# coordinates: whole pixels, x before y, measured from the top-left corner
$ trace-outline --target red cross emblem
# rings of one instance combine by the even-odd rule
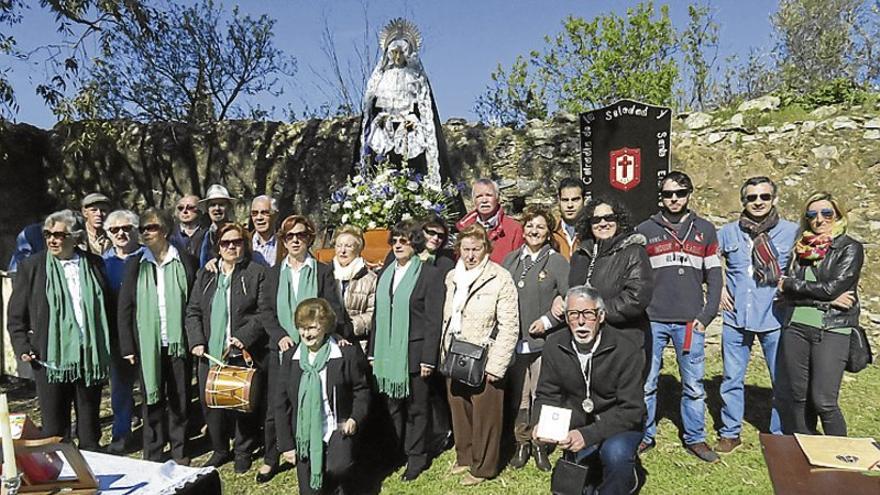
[[[628,191],[636,187],[640,182],[640,173],[641,169],[640,158],[640,149],[636,148],[628,148],[624,147],[610,152],[610,163],[609,180],[612,187],[624,191]]]

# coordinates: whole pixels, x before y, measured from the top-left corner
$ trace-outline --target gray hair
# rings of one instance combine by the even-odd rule
[[[496,198],[500,198],[500,192],[498,184],[494,180],[487,178],[479,178],[473,183],[472,188],[478,185],[491,186],[495,194]],[[472,194],[473,197],[473,191]]]
[[[598,310],[605,311],[606,308],[604,300],[597,289],[588,284],[585,284],[572,287],[567,290],[565,297],[564,305],[567,308],[569,300],[577,298],[583,298],[594,302]]]
[[[267,200],[270,204],[270,210],[273,214],[278,212],[277,203],[276,199],[270,196],[266,195],[260,195],[252,199],[251,208],[253,208],[253,204],[259,200]]]
[[[80,242],[84,233],[82,222],[73,211],[69,209],[57,211],[47,216],[43,224],[43,229],[47,230],[52,227],[57,223],[65,224],[65,229],[73,238],[76,242]]]
[[[139,216],[130,210],[120,209],[112,212],[108,215],[105,221],[105,225],[112,225],[116,223],[121,220],[126,221],[126,220],[136,229],[139,225]]]

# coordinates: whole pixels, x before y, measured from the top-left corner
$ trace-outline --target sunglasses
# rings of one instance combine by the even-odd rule
[[[194,205],[179,205],[175,208],[180,212],[189,211],[195,211],[198,207]]]
[[[598,216],[592,216],[590,219],[590,223],[593,225],[597,225],[604,221],[608,223],[616,223],[618,219],[618,215],[614,213],[609,214]]]
[[[241,248],[244,244],[244,239],[240,238],[234,239],[222,240],[219,242],[219,246],[224,249]]]
[[[824,208],[818,211],[812,210],[807,210],[805,213],[805,217],[810,220],[817,218],[821,214],[822,217],[826,219],[833,219],[835,216],[835,211],[831,208]]]
[[[252,217],[263,216],[271,216],[271,211],[269,210],[251,210],[251,212],[250,213]]]
[[[157,224],[148,224],[139,227],[139,231],[141,234],[148,233],[155,233],[161,230],[161,225]]]
[[[665,199],[679,198],[683,198],[687,197],[690,193],[690,189],[680,189],[676,190],[661,190],[660,193],[661,197]]]
[[[410,244],[410,240],[406,238],[402,237],[396,237],[391,240],[390,245],[394,246],[395,245],[399,244],[405,246],[406,246]]]
[[[298,232],[289,232],[284,235],[284,242],[290,242],[295,239],[302,241],[306,241],[310,239],[311,235],[305,231]]]
[[[60,241],[64,241],[68,237],[70,236],[70,233],[62,231],[58,232],[54,232],[46,230],[44,230],[43,235],[45,239],[52,239]]]
[[[566,311],[568,321],[578,321],[581,317],[587,321],[596,321],[598,318],[599,310],[593,309],[587,309],[580,311],[574,310]]]
[[[132,231],[133,227],[132,225],[124,225],[122,226],[117,226],[111,227],[107,229],[111,234],[117,234],[121,232],[129,233]]]
[[[423,229],[424,235],[428,237],[433,237],[444,238],[446,237],[446,233],[442,231],[439,231],[427,229]]]
[[[769,201],[773,199],[773,195],[769,193],[764,193],[760,194],[749,194],[745,196],[746,203],[751,203],[755,202],[759,197],[763,201]]]

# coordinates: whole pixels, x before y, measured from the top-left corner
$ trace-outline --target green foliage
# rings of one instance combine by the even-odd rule
[[[10,68],[6,66],[0,68],[0,118],[10,117],[18,111],[18,107],[14,93],[14,89],[8,79]],[[20,22],[22,5],[19,0],[0,0],[0,26],[11,26]],[[17,56],[17,42],[13,37],[0,31],[0,55],[5,56]]]
[[[807,91],[800,91],[796,88],[787,87],[777,92],[783,106],[797,105],[810,109],[822,106],[843,103],[851,105],[863,103],[869,94],[850,79],[841,77],[825,82],[818,83]]]
[[[547,117],[548,107],[545,94],[545,85],[535,79],[528,71],[528,64],[522,56],[518,56],[508,74],[499,63],[496,69],[491,75],[492,83],[491,88],[478,97],[475,110],[484,120],[497,125],[517,125],[531,119],[542,119]]]
[[[690,90],[686,102],[679,106],[686,108],[705,109],[713,95],[712,69],[717,59],[719,34],[719,24],[715,22],[710,8],[705,5],[688,5],[688,27],[680,34],[680,45],[683,53],[684,69],[688,76],[690,84]]]

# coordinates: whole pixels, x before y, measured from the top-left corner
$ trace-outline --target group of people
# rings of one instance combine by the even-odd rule
[[[507,463],[518,470],[533,460],[538,470],[551,471],[550,450],[561,448],[567,461],[591,466],[585,488],[607,493],[636,493],[642,482],[638,459],[656,444],[658,382],[665,347],[672,342],[681,376],[684,448],[707,463],[739,447],[744,411],[744,379],[754,339],[760,340],[773,385],[774,406],[769,429],[774,433],[816,433],[819,419],[826,434],[846,435],[846,424],[837,401],[852,332],[859,315],[857,284],[864,256],[862,244],[847,235],[847,211],[827,192],[809,197],[798,224],[779,217],[777,186],[768,177],[751,177],[741,187],[742,214],[719,230],[689,207],[694,187],[686,173],[670,172],[660,182],[660,212],[634,226],[626,207],[615,199],[595,197],[586,202],[583,183],[565,178],[557,187],[559,219],[548,206],[529,205],[518,221],[503,212],[498,185],[486,178],[472,184],[473,209],[455,225],[455,235],[442,217],[400,221],[389,230],[389,257],[375,266],[361,258],[365,238],[358,227],[335,227],[332,264],[319,263],[312,250],[319,233],[309,216],[291,215],[278,222],[278,206],[268,195],[252,199],[249,227],[232,220],[233,199],[222,185],[211,185],[204,199],[185,195],[176,204],[177,221],[160,209],[110,211],[110,199],[97,192],[84,197],[79,214],[67,209],[49,215],[40,227],[46,246],[18,259],[8,323],[15,354],[33,367],[45,435],[76,436],[82,449],[99,449],[98,406],[103,385],[109,378],[114,419],[109,452],[123,454],[130,450],[135,384],[143,395],[143,457],[189,464],[189,421],[203,416],[213,452],[206,465],[217,466],[232,461],[238,474],[250,470],[253,454],[261,445],[265,453],[255,481],[269,482],[285,461],[296,464],[300,493],[347,492],[356,457],[365,453],[405,465],[402,480],[416,480],[440,451],[454,443],[454,472],[469,487],[496,476]],[[266,391],[252,413],[206,407],[205,387],[213,360],[256,368],[255,387]],[[720,306],[723,317],[722,425],[715,448],[706,443],[703,337]],[[542,438],[536,425],[544,405],[571,409],[570,431],[564,440]],[[393,455],[356,448],[385,423],[395,448]],[[484,367],[477,379],[463,379],[448,370],[467,363]],[[191,406],[192,373],[196,373],[201,406]],[[70,406],[77,411],[76,433],[71,432]]]

